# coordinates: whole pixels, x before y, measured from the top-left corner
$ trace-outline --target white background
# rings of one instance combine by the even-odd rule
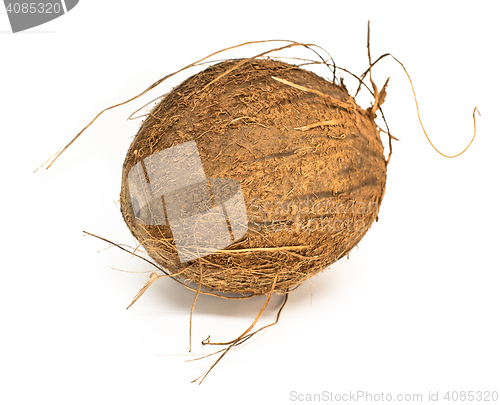
[[[209,2],[109,1],[83,0],[65,16],[25,32],[12,35],[6,13],[0,9],[1,245],[0,300],[0,402],[7,404],[100,404],[241,403],[290,403],[292,394],[361,391],[396,394],[439,392],[441,400],[447,391],[500,390],[500,266],[498,262],[499,197],[498,52],[497,2],[396,2],[382,1],[332,2]],[[455,159],[444,159],[431,148],[419,126],[409,84],[401,68],[388,58],[374,69],[374,79],[380,85],[392,76],[384,111],[393,134],[402,140],[395,144],[379,221],[351,254],[293,292],[278,324],[248,345],[227,355],[200,386],[189,382],[208,369],[215,357],[187,363],[189,313],[194,294],[166,278],[159,280],[128,312],[125,308],[149,276],[151,266],[95,238],[83,235],[84,229],[119,243],[135,244],[118,210],[121,170],[126,151],[141,122],[125,120],[135,109],[169,90],[185,76],[166,83],[138,101],[104,114],[48,171],[32,172],[65,144],[102,109],[135,95],[159,78],[217,50],[246,41],[266,39],[291,39],[320,45],[332,54],[337,64],[359,74],[367,68],[366,27],[371,19],[373,57],[389,51],[404,63],[413,78],[425,127],[437,147],[447,154],[457,153],[470,141],[473,131],[471,110],[478,105],[477,139],[466,153]],[[199,343],[210,334],[213,341],[231,340],[249,326],[266,297],[237,302],[202,296],[194,313],[193,354],[215,352]],[[274,296],[259,325],[272,322],[282,298]],[[243,48],[226,56],[250,56],[263,48]]]

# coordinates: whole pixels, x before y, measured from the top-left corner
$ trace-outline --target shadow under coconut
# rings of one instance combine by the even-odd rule
[[[174,282],[166,276],[155,281],[131,308],[144,310],[145,306],[156,310],[174,312],[186,313],[186,319],[189,319],[190,312],[197,293]],[[193,314],[194,323],[197,315],[215,315],[226,318],[248,318],[250,324],[255,318],[267,300],[269,294],[243,299],[227,299],[199,293]],[[321,273],[315,276],[313,280],[307,280],[295,289],[289,293],[289,299],[283,311],[287,312],[295,307],[307,306],[311,305],[313,295],[317,297],[334,294],[337,285],[335,271],[340,268],[330,266]],[[277,312],[284,302],[285,295],[275,293],[271,298],[259,322],[274,322]],[[199,286],[195,283],[185,284],[194,290]],[[224,297],[241,297],[235,294],[225,294]]]

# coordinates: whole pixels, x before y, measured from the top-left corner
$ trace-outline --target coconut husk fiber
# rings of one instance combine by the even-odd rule
[[[174,277],[184,283],[193,282],[201,285],[203,290],[252,296],[275,292],[282,293],[302,283],[349,253],[360,241],[377,217],[386,185],[386,161],[379,131],[374,121],[374,111],[361,109],[344,88],[300,67],[273,59],[237,59],[218,63],[192,76],[176,87],[155,106],[144,121],[127,154],[123,167],[123,177],[120,199],[122,215],[130,231],[153,260]],[[168,166],[171,162],[162,162],[157,153],[181,145],[192,145],[194,140],[212,196],[209,206],[202,196],[204,190],[194,187],[183,194],[183,206],[196,213],[216,206],[215,192],[228,198],[241,190],[245,206],[246,232],[242,235],[231,234],[231,245],[183,262],[173,233],[172,218],[164,212],[166,223],[155,222],[142,208],[139,216],[130,188],[131,170],[155,154],[155,164]],[[215,229],[200,237],[216,240],[220,237]],[[176,196],[161,197],[163,208]],[[146,170],[146,183],[152,184]],[[232,179],[225,183],[216,179]]]

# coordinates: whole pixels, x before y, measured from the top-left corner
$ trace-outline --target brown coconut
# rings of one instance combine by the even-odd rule
[[[190,77],[164,97],[144,121],[127,154],[123,167],[123,179],[120,199],[123,218],[134,236],[153,259],[166,271],[182,282],[200,283],[204,290],[252,296],[265,294],[271,291],[285,292],[305,281],[349,253],[360,241],[376,218],[384,194],[386,179],[386,161],[378,129],[373,120],[374,114],[359,107],[345,89],[307,70],[279,61],[267,59],[242,59],[218,63]],[[212,197],[208,202],[203,198],[204,188],[184,190],[179,207],[198,213],[217,206],[241,189],[246,214],[246,233],[231,233],[231,242],[228,246],[183,262],[171,226],[172,220],[165,209],[166,204],[175,204],[176,192],[155,201],[165,214],[164,223],[144,220],[144,206],[139,216],[130,189],[131,168],[143,166],[145,159],[160,152],[191,141],[195,142]],[[218,240],[220,236],[217,229],[204,227],[199,238]],[[214,197],[218,183],[216,179],[232,179],[223,190],[218,189],[219,199]],[[156,159],[154,164],[168,166],[171,162]],[[145,170],[146,183],[152,181]]]

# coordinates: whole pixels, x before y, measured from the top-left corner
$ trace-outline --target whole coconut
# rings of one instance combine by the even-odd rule
[[[344,88],[297,66],[270,59],[238,59],[216,64],[187,79],[165,96],[144,121],[127,154],[123,167],[123,176],[120,200],[123,217],[133,235],[159,265],[180,281],[200,283],[204,290],[253,296],[265,294],[271,291],[284,292],[308,279],[347,254],[360,241],[376,218],[384,194],[386,179],[386,161],[378,129],[373,120],[373,112],[360,109]]]

